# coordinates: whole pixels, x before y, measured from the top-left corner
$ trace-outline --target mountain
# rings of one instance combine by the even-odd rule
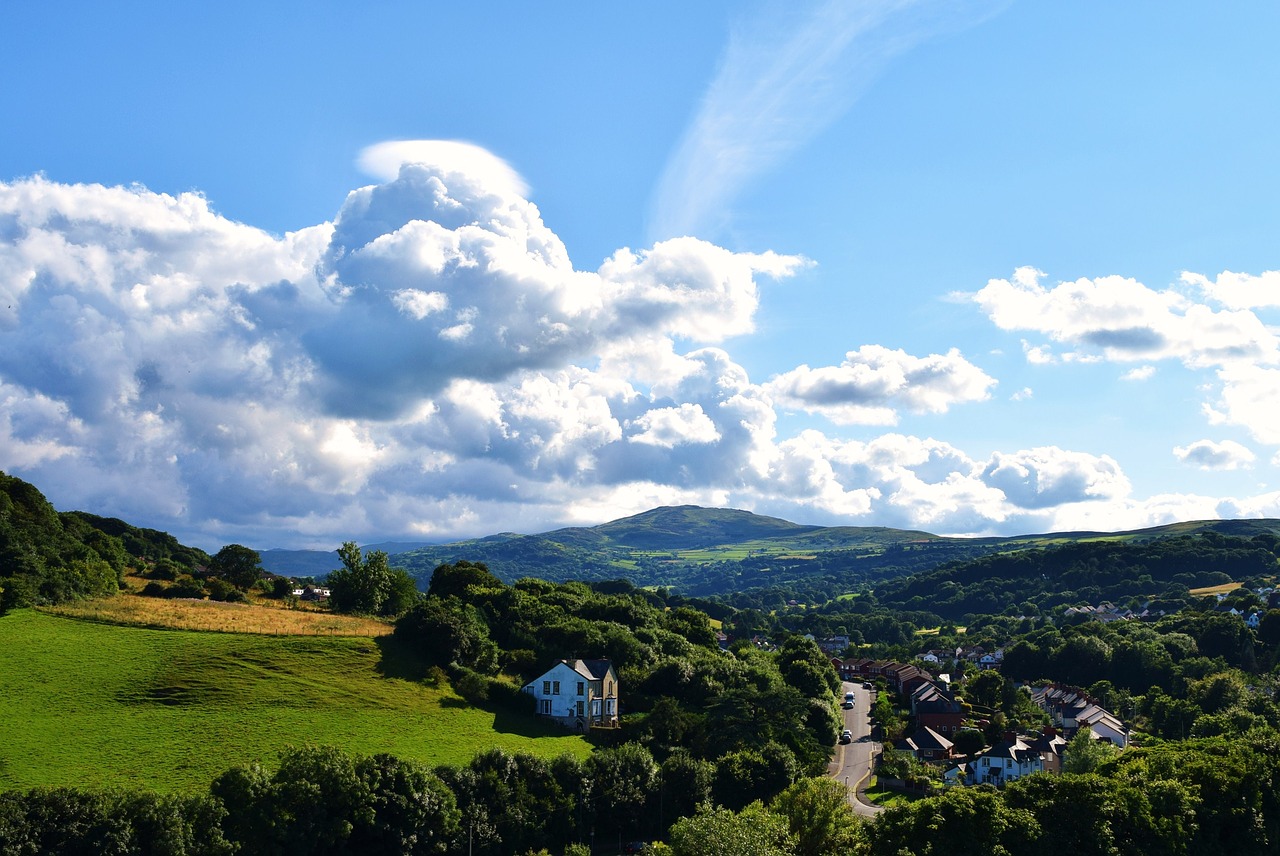
[[[315,577],[319,579],[342,566],[336,550],[298,550],[275,548],[258,551],[263,569],[273,574],[295,578]],[[390,555],[398,554],[428,546],[430,542],[384,542],[361,546],[362,554],[380,550]]]
[[[573,579],[595,581],[624,578],[639,586],[669,586],[688,596],[722,595],[762,588],[788,588],[798,597],[809,591],[847,590],[859,584],[884,581],[933,570],[943,565],[1016,550],[1092,541],[1144,541],[1206,532],[1245,537],[1280,530],[1280,520],[1229,520],[1193,521],[1134,531],[1110,533],[1088,531],[1003,537],[961,538],[882,527],[828,527],[805,525],[741,510],[678,506],[658,508],[597,526],[565,528],[533,535],[508,533],[424,547],[391,555],[392,564],[410,572],[425,589],[436,566],[463,560],[482,562],[507,583],[526,576],[558,581]]]

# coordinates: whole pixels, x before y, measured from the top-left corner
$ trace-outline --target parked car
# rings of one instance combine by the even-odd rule
[[[851,730],[845,729],[841,734],[839,743],[844,744],[851,743],[853,738]]]
[[[854,702],[850,700],[847,700],[842,703],[842,708],[847,710],[855,707]]]

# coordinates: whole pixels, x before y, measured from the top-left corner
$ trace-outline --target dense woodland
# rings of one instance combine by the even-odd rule
[[[845,589],[764,587],[715,598],[696,598],[623,580],[551,582],[530,577],[505,582],[481,562],[459,561],[435,567],[425,594],[376,550],[366,555],[349,543],[331,580],[335,609],[397,617],[384,654],[387,675],[452,685],[467,703],[532,716],[532,699],[518,689],[560,657],[610,658],[623,685],[623,727],[602,733],[586,761],[488,751],[465,766],[430,768],[387,756],[355,757],[333,747],[298,747],[255,765],[227,770],[201,792],[181,795],[48,789],[0,794],[0,853],[614,853],[626,842],[645,841],[649,852],[684,854],[1116,853],[1203,854],[1273,853],[1280,845],[1280,710],[1276,695],[1280,648],[1280,611],[1272,596],[1280,542],[1267,532],[1211,533],[1146,541],[1076,543],[988,555]],[[1131,725],[1135,744],[1122,752],[1079,750],[1062,775],[1039,774],[1007,785],[941,788],[938,770],[916,764],[906,773],[936,793],[861,822],[850,812],[843,784],[823,777],[841,722],[836,703],[839,682],[829,659],[807,636],[848,635],[848,655],[911,662],[926,650],[977,646],[1005,651],[1002,671],[979,673],[962,660],[951,668],[974,725],[964,739],[976,750],[1008,729],[1037,729],[1048,721],[1023,688],[1052,681],[1084,690]],[[251,551],[233,544],[213,556],[184,547],[165,534],[86,514],[55,512],[33,486],[0,474],[0,611],[116,592],[125,570],[144,568],[162,592],[231,597],[253,586],[278,594],[294,584],[261,575]],[[903,703],[882,692],[873,714],[886,741],[912,727]],[[1146,613],[1142,618],[1104,622],[1067,614],[1064,608],[1106,601]],[[711,627],[713,617],[735,641],[723,651]],[[1225,597],[1196,595],[1192,588],[1224,583]]]

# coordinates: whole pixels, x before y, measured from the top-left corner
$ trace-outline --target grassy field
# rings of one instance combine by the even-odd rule
[[[1221,594],[1228,594],[1241,587],[1240,583],[1232,582],[1213,586],[1190,589],[1189,594],[1196,596],[1205,596]]]
[[[0,790],[41,786],[123,786],[164,791],[203,789],[222,770],[257,760],[272,767],[281,748],[290,745],[334,745],[354,754],[388,753],[430,764],[460,764],[490,746],[551,756],[567,752],[583,758],[591,749],[583,738],[546,728],[530,718],[469,707],[446,686],[433,687],[416,680],[388,637],[319,635],[283,636],[125,627],[21,609],[0,619]]]
[[[123,593],[112,597],[83,600],[44,609],[49,613],[97,622],[155,629],[194,630],[211,632],[283,635],[355,636],[376,637],[390,633],[393,627],[389,622],[370,618],[335,614],[322,610],[305,608],[287,609],[278,604],[232,603],[190,599],[166,599]]]

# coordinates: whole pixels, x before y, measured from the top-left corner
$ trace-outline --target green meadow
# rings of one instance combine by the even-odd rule
[[[257,761],[273,767],[280,749],[290,745],[334,745],[351,754],[387,753],[432,765],[465,763],[478,751],[495,747],[550,757],[565,753],[585,758],[591,746],[581,737],[550,729],[528,717],[476,708],[459,699],[447,685],[431,686],[419,680],[390,646],[390,637],[275,636],[148,629],[101,624],[21,609],[0,618],[0,790],[40,786],[127,787],[167,792],[203,789],[224,769]]]

